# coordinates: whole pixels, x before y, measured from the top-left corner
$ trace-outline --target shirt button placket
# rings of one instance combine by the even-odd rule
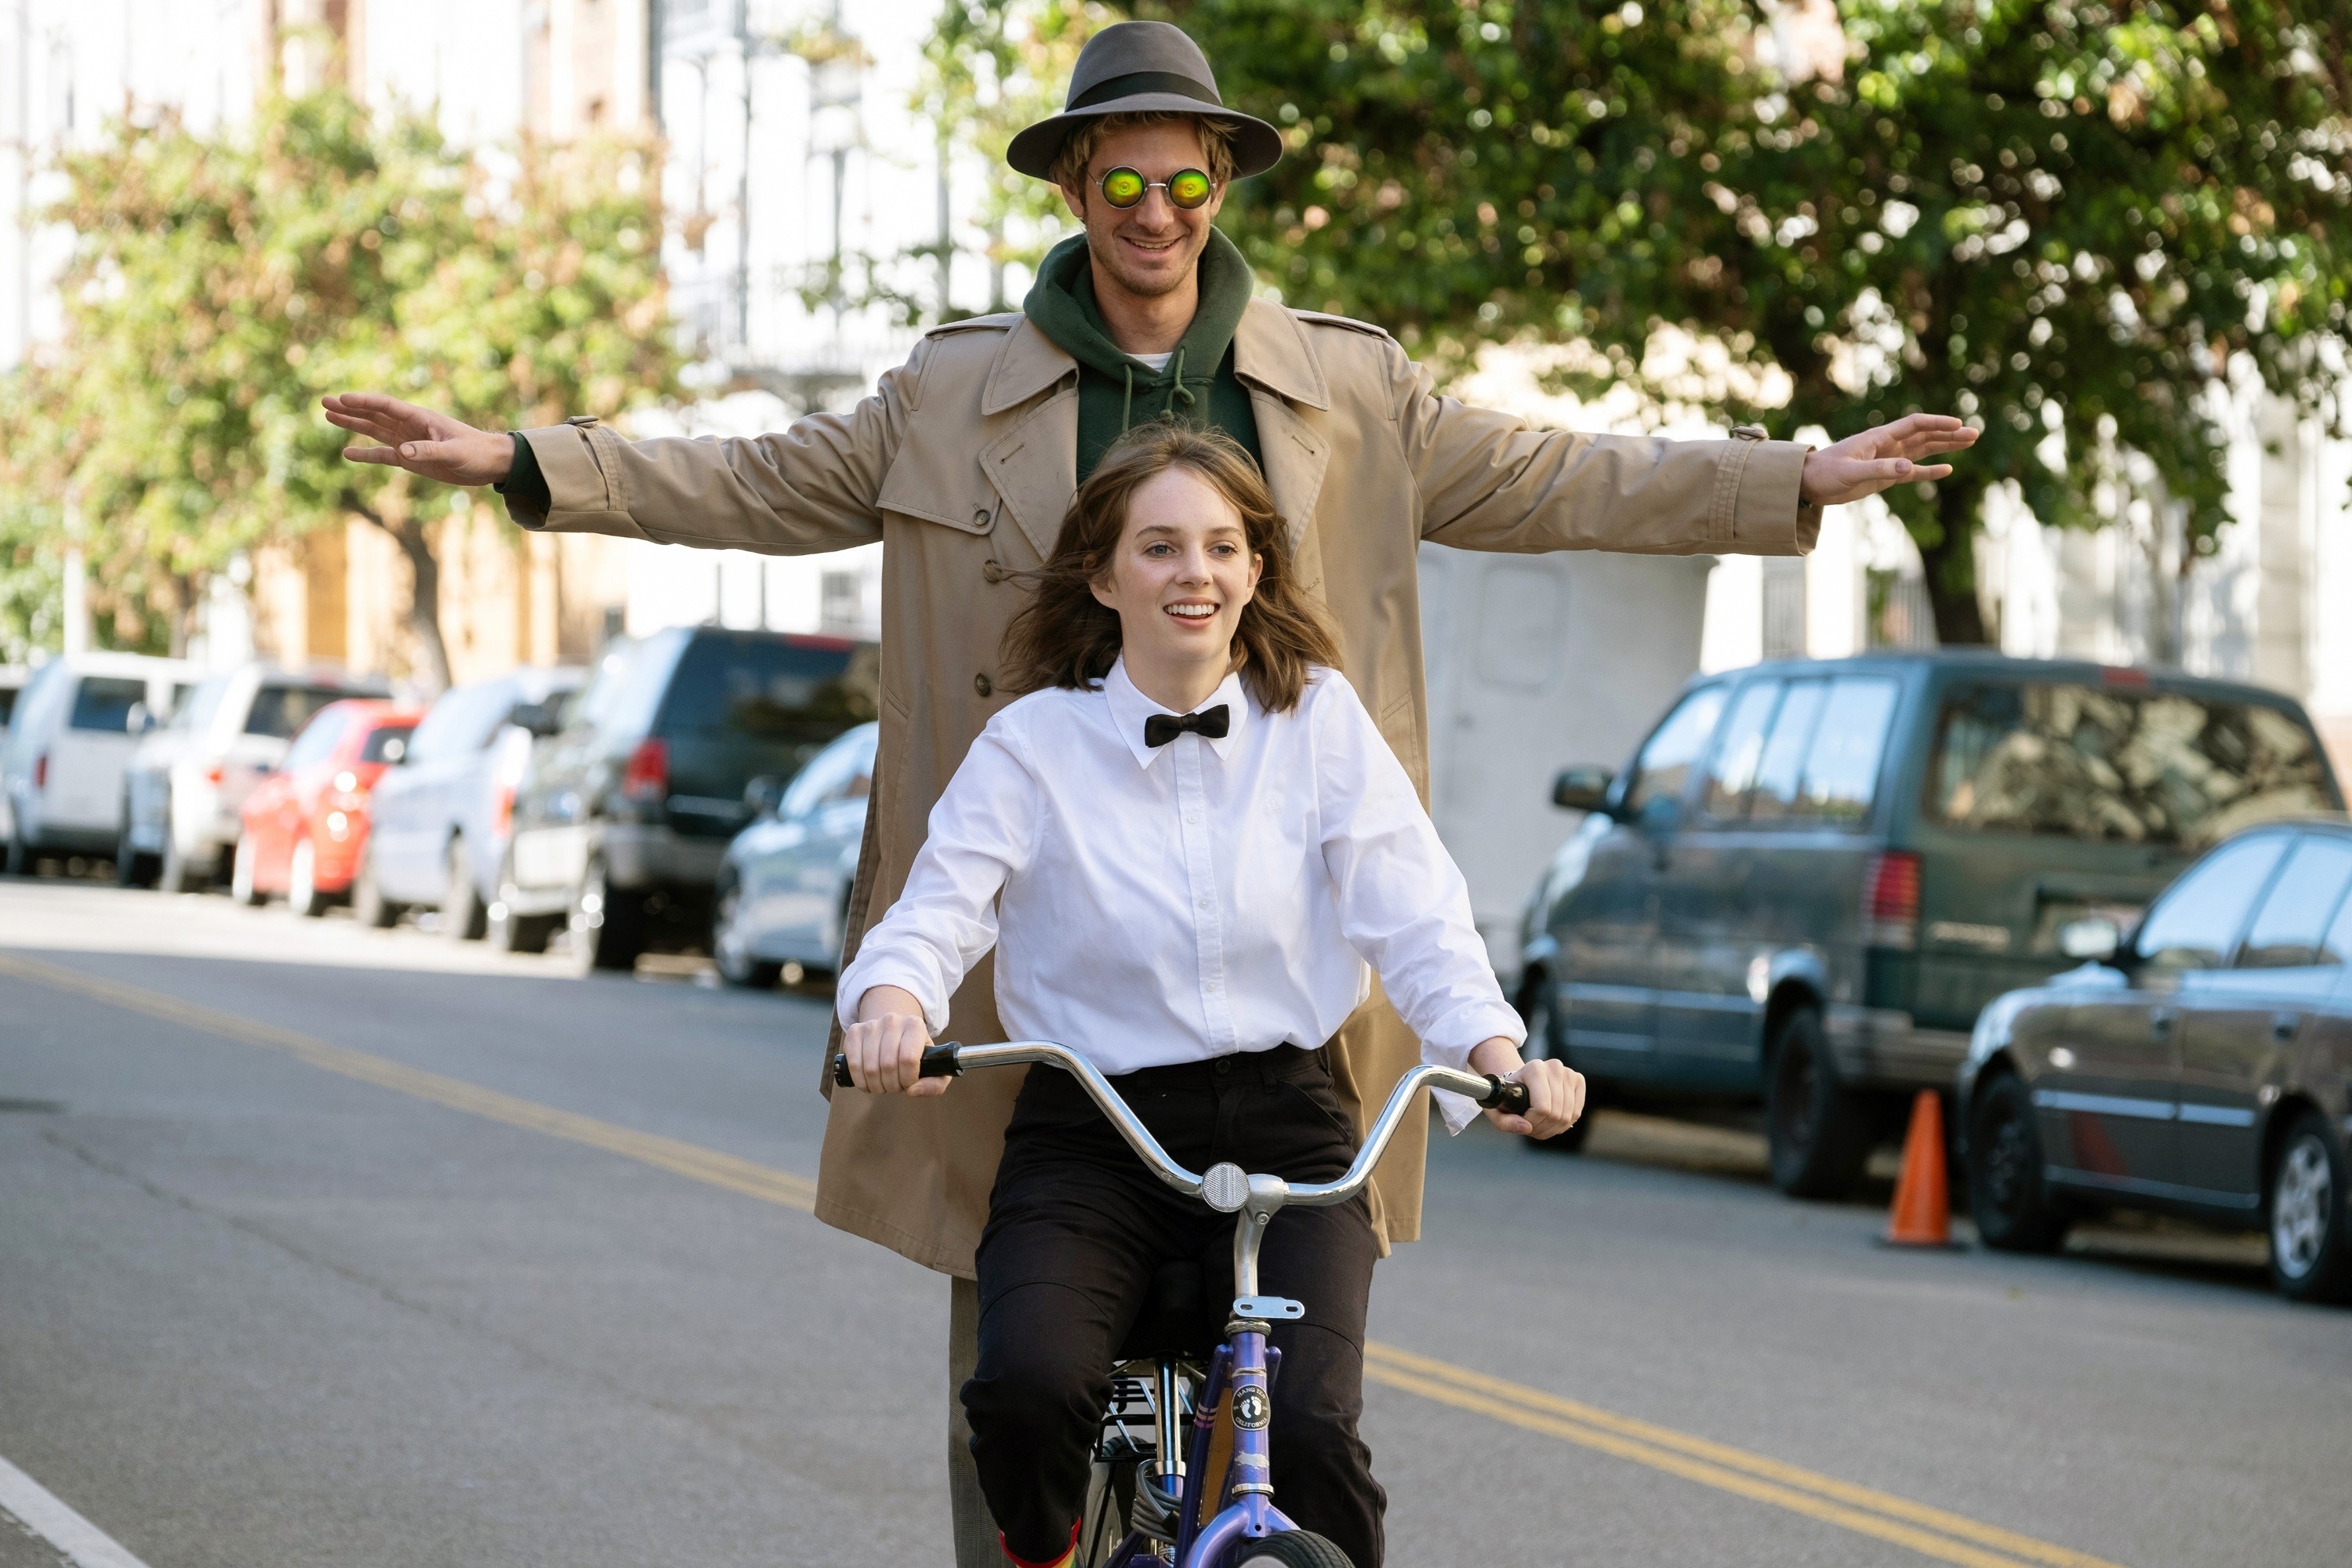
[[[1196,959],[1206,1033],[1213,1053],[1229,1053],[1237,1047],[1228,999],[1223,984],[1222,921],[1215,892],[1213,854],[1206,824],[1200,751],[1208,743],[1198,735],[1180,736],[1174,745],[1178,796],[1188,883],[1195,910]]]

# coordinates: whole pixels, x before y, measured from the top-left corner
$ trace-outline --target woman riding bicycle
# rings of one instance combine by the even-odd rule
[[[969,969],[993,945],[996,1008],[1013,1037],[1059,1040],[1099,1068],[1173,1158],[1198,1170],[1220,1161],[1306,1183],[1346,1172],[1357,1141],[1320,1047],[1381,984],[1434,1063],[1521,1079],[1530,1099],[1525,1116],[1487,1113],[1505,1131],[1550,1137],[1581,1114],[1583,1080],[1557,1061],[1519,1062],[1525,1029],[1495,981],[1461,879],[1396,758],[1342,674],[1333,635],[1293,574],[1287,532],[1250,457],[1224,436],[1160,423],[1115,447],[1076,493],[1032,602],[1007,633],[1006,676],[1024,695],[988,723],[940,800],[903,892],[839,979],[845,1056],[852,1079],[867,1092],[943,1093],[949,1080],[919,1077],[919,1058]],[[1070,1560],[1115,1356],[1160,1264],[1197,1261],[1212,1283],[1232,1277],[1231,1222],[1161,1186],[1066,1074],[1030,1073],[1009,1127],[977,1260],[981,1310],[978,1372],[962,1391],[981,1484],[1013,1563],[1034,1568]],[[1263,1237],[1261,1290],[1306,1302],[1306,1318],[1276,1326],[1273,1479],[1292,1518],[1342,1547],[1357,1568],[1379,1568],[1384,1499],[1358,1432],[1367,1300],[1378,1244],[1361,1195],[1343,1206],[1284,1209]],[[1475,1109],[1459,1096],[1439,1096],[1447,1126],[1458,1132]]]

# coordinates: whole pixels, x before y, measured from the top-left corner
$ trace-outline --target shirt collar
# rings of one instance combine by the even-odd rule
[[[1141,766],[1147,769],[1170,747],[1153,748],[1146,742],[1143,732],[1147,718],[1157,713],[1182,717],[1153,700],[1139,689],[1126,672],[1123,657],[1116,662],[1102,682],[1111,721],[1119,737]],[[1228,731],[1221,739],[1200,738],[1214,750],[1221,761],[1229,759],[1245,724],[1252,716],[1252,708],[1237,670],[1229,674],[1214,691],[1199,705],[1202,710],[1223,704],[1228,708]]]

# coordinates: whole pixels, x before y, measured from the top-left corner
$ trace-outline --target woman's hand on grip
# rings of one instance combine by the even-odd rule
[[[1584,1111],[1587,1088],[1583,1075],[1549,1058],[1523,1063],[1515,1044],[1499,1036],[1482,1043],[1470,1053],[1469,1070],[1517,1080],[1526,1086],[1529,1098],[1528,1109],[1522,1115],[1489,1109],[1485,1114],[1498,1130],[1538,1139],[1550,1139],[1573,1126]]]
[[[896,986],[877,986],[866,992],[859,1001],[859,1021],[844,1029],[841,1049],[855,1086],[865,1092],[877,1094],[905,1093],[917,1098],[944,1094],[950,1080],[945,1077],[920,1078],[922,1054],[932,1043],[918,998]]]

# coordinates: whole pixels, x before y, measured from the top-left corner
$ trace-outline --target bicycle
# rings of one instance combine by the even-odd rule
[[[1274,1322],[1304,1318],[1303,1303],[1258,1294],[1258,1253],[1267,1226],[1281,1208],[1347,1203],[1361,1190],[1421,1089],[1431,1087],[1463,1093],[1483,1106],[1523,1114],[1529,1100],[1525,1086],[1500,1079],[1423,1063],[1399,1080],[1344,1176],[1329,1183],[1297,1184],[1222,1162],[1199,1175],[1174,1163],[1095,1066],[1055,1042],[1022,1041],[974,1047],[941,1043],[924,1051],[921,1077],[950,1077],[993,1067],[1045,1064],[1072,1073],[1147,1166],[1166,1184],[1237,1219],[1234,1247],[1235,1295],[1223,1338],[1201,1363],[1181,1325],[1199,1315],[1184,1291],[1199,1292],[1198,1270],[1165,1267],[1154,1278],[1144,1316],[1120,1349],[1080,1532],[1079,1568],[1353,1568],[1339,1546],[1296,1525],[1274,1505],[1270,1471],[1271,1389],[1281,1354],[1266,1343]],[[835,1082],[850,1086],[846,1061],[835,1057]],[[1138,1426],[1150,1427],[1150,1447],[1136,1435]],[[1113,1537],[1123,1514],[1128,1529]]]

